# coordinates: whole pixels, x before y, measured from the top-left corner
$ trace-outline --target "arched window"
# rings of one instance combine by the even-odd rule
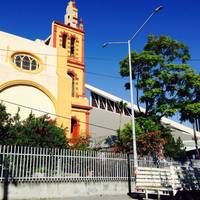
[[[21,67],[21,61],[22,63],[21,58],[20,56],[16,56],[14,60],[15,63],[17,67]]]
[[[30,68],[30,64],[31,66],[30,60],[28,56],[24,56],[22,64],[22,68],[26,70],[29,70]]]
[[[79,124],[77,120],[73,117],[71,120],[71,133],[73,137],[73,138],[77,138],[79,135]]]
[[[70,73],[68,73],[68,74],[72,80],[72,97],[76,96],[75,95],[75,85],[74,74]]]
[[[32,71],[40,69],[39,68],[39,61],[35,58],[32,56],[28,54],[22,53],[24,54],[20,53],[19,54],[15,54],[12,58],[12,60],[16,67],[20,68],[24,70],[28,70]]]
[[[32,60],[31,66],[31,70],[36,70],[37,66],[37,64],[35,60]]]
[[[75,38],[72,37],[71,39],[70,50],[70,56],[74,56],[75,50]]]
[[[65,48],[67,47],[67,35],[65,34],[63,34],[62,39],[62,47]]]

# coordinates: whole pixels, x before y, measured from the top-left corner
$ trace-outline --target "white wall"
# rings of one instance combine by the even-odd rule
[[[16,199],[14,200],[20,199],[18,200],[25,199],[54,199],[61,198],[66,199],[70,197],[86,197],[98,195],[120,195],[127,194],[128,190],[128,183],[126,182],[116,182],[111,182],[72,182],[64,183],[66,182],[60,183],[53,182],[51,183],[21,183],[16,186],[12,184],[9,185],[9,191],[8,198],[11,200]],[[3,188],[3,184],[1,184],[0,187],[0,197],[2,200]]]
[[[10,81],[15,80],[26,80],[33,81],[47,88],[56,98],[57,96],[57,78],[56,74],[57,56],[57,51],[55,48],[45,45],[42,41],[38,40],[37,41],[33,41],[0,31],[0,84]],[[34,74],[19,71],[13,66],[11,60],[12,54],[17,52],[25,52],[30,53],[38,57],[43,65],[43,69],[41,72]]]
[[[4,90],[0,94],[0,100],[3,100],[13,102],[17,104],[20,104],[24,106],[30,107],[50,113],[55,114],[55,109],[53,103],[46,94],[45,94],[41,91],[31,86],[24,86],[18,85],[20,86],[15,86],[8,88]],[[3,102],[6,107],[8,112],[12,114],[15,114],[18,110],[18,106]],[[20,107],[20,115],[23,119],[27,118],[31,111],[31,109]],[[45,114],[45,113],[33,110],[32,111],[36,116],[40,116]],[[55,118],[55,115],[50,117]]]

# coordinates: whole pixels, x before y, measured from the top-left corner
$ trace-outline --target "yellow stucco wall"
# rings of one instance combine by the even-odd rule
[[[58,101],[58,107],[61,107],[60,111],[65,110],[65,113],[69,114],[70,118],[75,117],[79,124],[79,136],[84,137],[88,136],[88,110],[90,109],[88,106],[88,100],[85,95],[85,66],[83,57],[84,55],[84,32],[80,30],[75,30],[74,28],[68,27],[66,25],[54,22],[53,27],[53,37],[54,45],[57,49],[58,54],[57,59],[58,88],[58,98],[60,98]],[[75,52],[74,56],[70,56],[70,40],[71,36],[76,38],[75,47]],[[71,80],[67,74],[69,72],[73,72],[74,76],[74,87],[75,93],[73,98],[71,95],[72,87]],[[64,122],[68,128],[67,137],[72,138],[71,128],[71,124],[69,124],[69,119]],[[62,38],[63,34],[67,34],[67,43],[66,48],[62,48]],[[64,102],[70,102],[71,107],[67,107]],[[64,91],[68,91],[66,95],[62,95],[66,92]],[[75,106],[77,108],[71,108]]]
[[[63,127],[67,127],[66,132],[67,137],[71,136],[70,135],[71,123],[71,80],[67,75],[66,70],[67,72],[67,66],[66,68],[67,63],[67,60],[63,56],[57,57],[57,68],[56,72],[57,74],[58,82],[57,89],[58,87],[57,94],[58,98],[57,99],[57,115],[63,116],[67,118],[57,117],[57,121],[58,125],[62,125]],[[64,54],[64,50],[62,48],[58,48],[57,51],[58,51],[58,55],[60,55]]]
[[[84,32],[81,30],[77,29],[67,26],[64,24],[58,22],[54,22],[53,24],[55,29],[54,30],[56,33],[56,35],[54,35],[54,39],[56,40],[54,44],[54,46],[59,47],[63,46],[62,45],[62,35],[65,33],[67,36],[67,41],[66,52],[62,55],[61,56],[68,58],[70,58],[70,42],[69,38],[74,37],[75,37],[75,54],[73,59],[72,57],[72,60],[80,62],[82,64],[84,64],[84,59],[82,54],[84,53],[84,41],[83,43],[84,37]]]

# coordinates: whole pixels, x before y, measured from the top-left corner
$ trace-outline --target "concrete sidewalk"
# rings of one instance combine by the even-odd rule
[[[66,198],[56,199],[59,200],[129,200],[133,199],[131,198],[127,195],[98,195],[100,196],[94,195],[96,196],[84,197],[76,197]]]

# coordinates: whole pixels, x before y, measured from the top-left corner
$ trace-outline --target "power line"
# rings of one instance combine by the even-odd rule
[[[111,61],[112,60],[116,60],[112,58],[110,58],[106,57],[108,58],[102,57],[89,57],[85,56],[83,57],[75,57],[78,58],[84,58],[94,60],[105,60],[103,61],[110,60]],[[66,55],[62,55],[56,54],[58,55],[54,54],[50,54],[38,52],[33,52],[38,55],[57,57],[63,57],[70,58],[70,57]],[[1,51],[8,51],[13,52],[17,52],[19,51],[8,49],[0,48]]]
[[[89,74],[96,76],[104,77],[116,79],[123,79],[121,77],[108,75],[106,74],[98,73],[87,71],[84,73]]]
[[[197,61],[198,63],[200,61],[200,57],[199,59],[197,58],[192,58],[194,59],[190,59],[188,62],[192,61],[193,62]]]
[[[104,61],[108,60],[106,61],[111,60],[109,61],[114,60],[116,60],[112,57],[113,58],[109,57],[111,58],[107,57],[89,57],[85,56],[83,57],[75,57],[78,58],[84,58],[94,60],[100,60]],[[65,55],[59,55],[59,54],[57,55],[53,54],[49,54],[37,52],[34,52],[35,54],[47,56],[63,57],[70,58],[69,56]],[[15,50],[0,48],[1,51],[5,51],[16,52],[18,51]],[[191,62],[195,61],[194,62],[196,61],[199,62],[200,60],[200,58],[190,58],[192,59],[188,60],[188,62],[193,61]]]
[[[104,61],[108,60],[112,61],[110,60],[116,60],[112,57],[113,58],[109,57],[90,57],[86,56],[82,57],[80,56],[75,58],[84,58],[94,60],[103,60],[101,61],[105,60]],[[47,56],[63,57],[70,58],[70,57],[66,55],[62,55],[56,54],[58,55],[52,54],[50,54],[38,52],[34,52],[35,54]],[[4,48],[0,48],[1,51],[4,51],[17,52],[16,50],[6,49]],[[188,62],[193,61],[198,61],[199,63],[200,59],[200,58],[190,58],[192,59],[188,60]]]
[[[61,115],[59,115],[52,113],[46,112],[46,111],[31,107],[20,104],[10,101],[4,100],[5,99],[0,99],[1,102],[3,102],[13,105],[17,106],[21,108],[24,108],[37,111],[38,112],[40,112],[48,115],[52,115],[56,117],[65,119],[70,120],[73,118],[66,117]],[[117,130],[110,128],[98,125],[85,122],[81,121],[78,122],[82,123],[96,127],[108,130],[114,131],[116,132]]]
[[[112,76],[107,74],[99,73],[88,71],[86,69],[85,73],[91,75],[103,77],[115,79],[123,79],[119,76]],[[45,64],[45,66],[54,67],[56,67],[56,65]],[[65,69],[67,68],[61,67],[59,68]],[[53,76],[51,75],[45,75],[51,77]]]
[[[106,74],[93,72],[89,71],[86,70],[85,73],[88,74],[96,76],[104,77],[116,79],[123,79],[119,76],[114,76]],[[49,64],[44,64],[46,66],[51,67],[54,68],[52,67],[57,67],[57,65]],[[59,67],[59,68],[63,69],[67,69],[64,67]],[[0,56],[2,56],[1,54]],[[50,76],[49,74],[48,76]]]
[[[122,77],[118,76],[114,76],[106,74],[99,73],[88,71],[86,69],[85,73],[88,74],[96,76],[104,77],[108,78],[117,79],[122,79]],[[35,54],[44,55],[55,56],[59,56],[59,55],[47,54],[37,53]],[[49,64],[45,64],[45,66],[53,67],[57,67],[57,65]],[[192,61],[196,62],[194,61],[200,62],[200,59],[195,59],[197,58],[189,60],[190,63],[190,61],[194,62]],[[0,50],[5,51],[10,51],[15,52],[17,51],[11,50],[9,50],[0,48]],[[100,59],[102,58],[88,57],[89,58],[94,59],[92,58],[96,59]],[[64,57],[68,58],[70,58],[65,55],[62,56]],[[60,67],[60,68],[65,69],[64,67]],[[79,57],[77,58],[81,58],[83,57]],[[0,55],[0,56],[4,56],[2,55]],[[50,76],[49,74],[48,76]],[[60,55],[61,56],[63,55]]]

